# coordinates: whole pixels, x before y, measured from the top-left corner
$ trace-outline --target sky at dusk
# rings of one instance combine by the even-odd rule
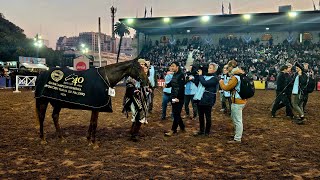
[[[153,17],[202,15],[214,15],[221,14],[221,8],[222,0],[133,0],[0,0],[0,12],[9,20],[23,29],[28,37],[34,37],[37,33],[41,33],[44,39],[48,39],[51,47],[55,49],[55,45],[59,36],[77,36],[79,32],[98,31],[98,17],[101,17],[102,33],[111,34],[111,17],[110,8],[113,4],[118,10],[116,16],[116,22],[118,18],[135,17],[143,17],[146,6],[150,17],[150,8],[153,7]],[[313,10],[312,0],[223,0],[225,13],[228,13],[228,5],[231,1],[232,11],[233,14],[270,12],[278,12],[278,6],[292,4],[293,10],[300,11]],[[314,0],[318,10],[319,8],[319,0]]]

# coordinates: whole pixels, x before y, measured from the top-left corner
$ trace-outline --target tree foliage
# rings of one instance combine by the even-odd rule
[[[122,41],[122,39],[125,34],[129,35],[130,33],[129,29],[124,23],[118,22],[115,25],[115,32],[119,37],[120,35],[119,50],[118,48],[117,59],[117,64],[118,62],[120,53]]]
[[[33,39],[28,39],[24,33],[24,30],[19,27],[6,19],[2,13],[0,13],[0,61],[18,61],[19,56],[34,57],[36,56],[37,50],[34,46]],[[58,65],[60,61],[62,56],[62,52],[56,51],[51,48],[43,47],[39,51],[39,57],[46,58],[47,64],[50,66]]]

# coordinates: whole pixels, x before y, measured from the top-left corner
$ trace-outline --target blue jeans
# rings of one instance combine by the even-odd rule
[[[234,102],[231,106],[231,117],[233,121],[234,127],[235,125],[235,131],[234,140],[237,141],[241,141],[242,136],[243,132],[243,124],[242,111],[245,105],[246,104],[234,104]]]
[[[162,114],[161,118],[165,118],[166,116],[166,112],[169,101],[171,104],[171,96],[167,94],[163,93],[162,102]]]

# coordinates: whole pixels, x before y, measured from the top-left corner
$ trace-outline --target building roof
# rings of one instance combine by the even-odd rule
[[[320,11],[295,11],[296,15],[295,17],[290,17],[288,12],[266,13],[257,13],[250,14],[252,18],[245,20],[244,14],[212,15],[207,16],[207,22],[202,21],[203,16],[189,16],[167,17],[171,19],[166,23],[164,21],[164,17],[142,18],[133,18],[129,24],[128,18],[123,18],[119,20],[128,26],[140,32],[147,34],[164,34],[169,32],[173,34],[186,34],[188,29],[192,33],[218,33],[225,32],[229,33],[244,32],[264,32],[268,27],[270,31],[308,31],[312,30],[316,31],[320,30]]]

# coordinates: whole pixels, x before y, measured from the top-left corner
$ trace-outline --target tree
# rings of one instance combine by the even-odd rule
[[[117,58],[116,62],[118,63],[119,58],[120,54],[121,45],[122,43],[122,39],[125,34],[129,35],[130,33],[129,28],[124,24],[120,22],[117,22],[115,25],[115,33],[119,36],[120,36],[119,48],[118,49]]]

